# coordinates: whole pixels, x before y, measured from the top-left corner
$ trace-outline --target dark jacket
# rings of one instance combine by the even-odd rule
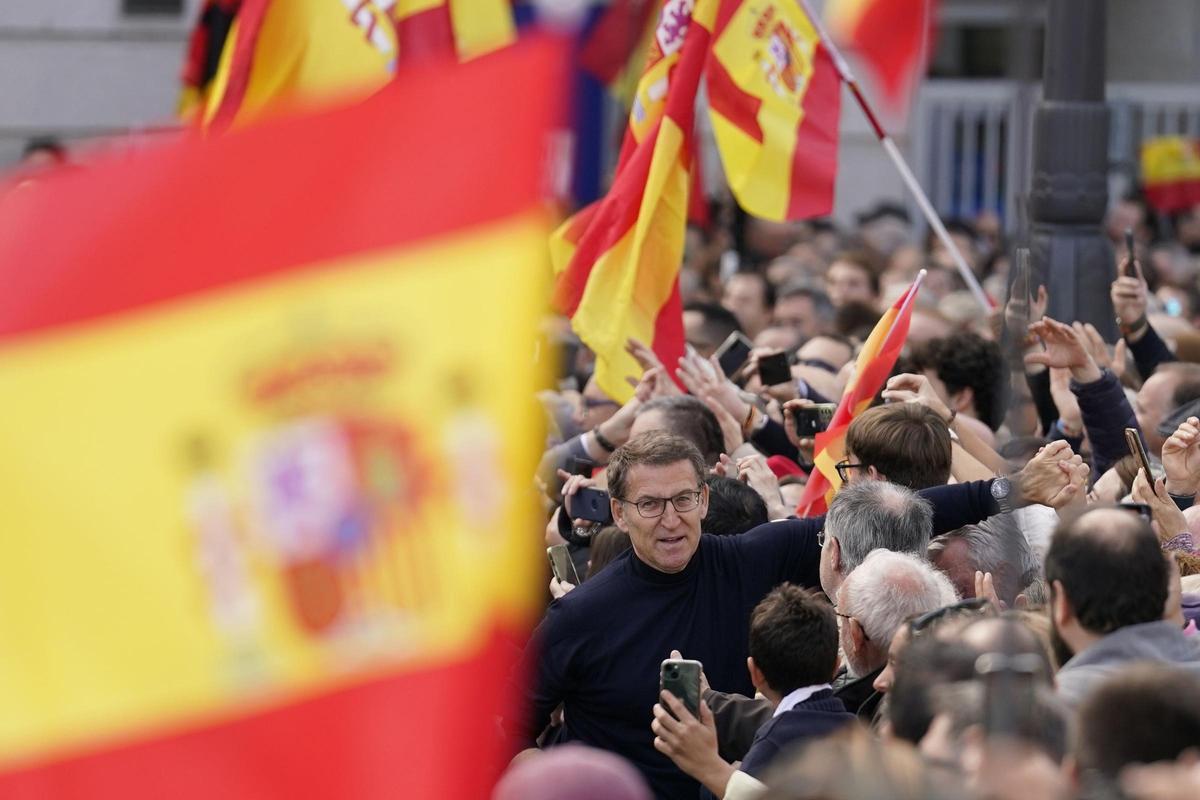
[[[1104,369],[1100,379],[1086,384],[1081,384],[1072,379],[1070,387],[1078,402],[1084,426],[1091,444],[1092,454],[1092,474],[1097,478],[1129,453],[1124,434],[1125,427],[1139,428],[1135,413],[1129,404],[1119,380],[1111,371]],[[1056,427],[1049,435],[1051,440],[1065,438]]]
[[[1139,373],[1143,380],[1149,378],[1160,364],[1177,361],[1176,357],[1157,333],[1152,326],[1147,325],[1146,333],[1136,342],[1130,342],[1126,339],[1128,348],[1134,359]]]
[[[709,689],[703,697],[713,714],[717,734],[719,753],[724,760],[732,762],[746,758],[758,731],[772,719],[773,710],[769,701],[764,698],[724,693]],[[861,677],[843,680],[830,694],[851,716],[855,715],[869,724],[882,697],[871,686],[883,668],[881,668]]]
[[[771,718],[759,728],[747,753],[740,766],[741,771],[761,781],[763,773],[780,753],[802,741],[825,736],[851,723],[856,718],[830,690],[824,690],[798,704],[791,709]]]

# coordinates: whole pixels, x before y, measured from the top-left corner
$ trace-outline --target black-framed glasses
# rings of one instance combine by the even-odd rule
[[[990,608],[990,602],[987,598],[977,597],[968,599],[930,611],[915,618],[909,622],[910,632],[914,634],[919,633],[943,618],[965,614],[980,612]]]
[[[859,468],[864,468],[866,465],[859,463],[852,463],[846,458],[834,465],[840,480],[844,483],[850,482],[850,474],[849,470]]]
[[[656,518],[664,514],[668,502],[677,513],[684,513],[697,509],[703,490],[698,490],[680,493],[670,498],[646,498],[636,501],[620,499],[620,502],[633,505],[637,508],[639,515],[645,518]]]
[[[835,615],[839,617],[857,622],[862,633],[864,641],[869,642],[871,641],[869,635],[861,622],[852,615],[841,612],[835,606],[834,611]]]

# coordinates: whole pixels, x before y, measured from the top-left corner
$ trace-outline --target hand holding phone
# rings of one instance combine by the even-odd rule
[[[800,438],[811,438],[827,429],[837,408],[836,404],[830,403],[823,403],[794,408],[792,410],[797,433]]]
[[[700,695],[700,678],[703,668],[700,661],[686,659],[666,659],[660,665],[660,691],[666,691],[677,697],[691,713],[694,717],[699,718]]]
[[[753,344],[741,331],[733,331],[718,348],[715,354],[726,377],[732,378],[745,364],[748,359],[753,348]]]
[[[568,511],[572,519],[582,519],[603,524],[607,524],[612,521],[610,495],[607,491],[590,487],[584,487],[579,489],[568,498]]]
[[[1135,262],[1136,258],[1134,237],[1132,228],[1125,229],[1125,242],[1127,253],[1125,264],[1126,272],[1126,276],[1137,278],[1138,274]]]
[[[581,582],[566,544],[558,544],[547,548],[547,554],[553,575],[558,581],[578,586]]]

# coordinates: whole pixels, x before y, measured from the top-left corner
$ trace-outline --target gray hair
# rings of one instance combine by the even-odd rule
[[[931,565],[914,555],[879,549],[870,553],[860,566],[848,575],[839,591],[838,608],[842,613],[855,617],[871,640],[885,649],[897,631],[907,619],[958,602],[958,595],[948,578]]]
[[[968,525],[938,537],[929,544],[930,554],[941,552],[952,539],[960,539],[965,542],[974,570],[992,573],[997,593],[1001,600],[1010,605],[1020,593],[1041,575],[1041,565],[1012,515],[1002,514],[991,517],[977,525]]]
[[[933,513],[931,504],[906,487],[883,481],[862,480],[843,486],[831,504],[823,526],[827,535],[837,539],[840,548],[842,569],[848,575],[875,549],[885,549],[925,557],[931,534]]]

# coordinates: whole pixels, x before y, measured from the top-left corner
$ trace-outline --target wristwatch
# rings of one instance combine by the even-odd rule
[[[1000,509],[1001,513],[1008,513],[1014,510],[1015,507],[1012,501],[1013,486],[1010,480],[1005,477],[998,477],[992,480],[990,487],[990,492],[992,497],[996,502]]]

